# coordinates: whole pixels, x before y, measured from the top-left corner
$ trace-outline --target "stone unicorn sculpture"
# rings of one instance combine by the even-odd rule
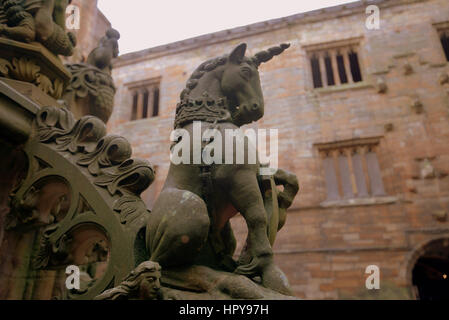
[[[264,206],[264,196],[261,191],[259,171],[261,166],[258,159],[256,164],[250,164],[247,154],[244,164],[225,164],[224,154],[222,164],[177,164],[172,163],[163,189],[155,204],[147,224],[146,239],[151,261],[159,263],[163,271],[172,268],[194,265],[201,265],[246,276],[250,278],[260,277],[263,286],[286,295],[291,294],[286,277],[273,261],[273,255],[270,239],[274,239],[272,232],[277,232],[285,221],[285,216],[274,219],[277,226],[269,226],[272,221]],[[245,57],[246,44],[240,44],[228,55],[207,61],[200,65],[192,75],[181,95],[181,101],[177,107],[175,128],[184,130],[190,134],[177,139],[190,139],[191,150],[194,150],[193,135],[194,121],[201,121],[201,135],[208,129],[218,130],[224,138],[226,129],[236,130],[241,126],[261,119],[264,114],[264,102],[258,69],[261,63],[268,61],[288,48],[289,44],[284,44],[259,53],[252,57]],[[280,170],[271,178],[275,183],[284,185],[284,190],[279,195],[279,211],[282,216],[292,202],[298,191],[298,184],[295,176]],[[239,212],[244,218],[248,227],[247,245],[239,261],[240,265],[232,259],[236,244],[229,220]],[[245,139],[245,151],[250,147],[248,139]],[[190,158],[192,163],[194,155],[192,151]]]

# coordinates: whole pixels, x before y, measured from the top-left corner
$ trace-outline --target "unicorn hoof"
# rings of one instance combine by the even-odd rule
[[[265,268],[262,274],[262,282],[263,286],[267,288],[282,294],[289,296],[293,296],[288,280],[284,273],[275,265],[271,264]]]

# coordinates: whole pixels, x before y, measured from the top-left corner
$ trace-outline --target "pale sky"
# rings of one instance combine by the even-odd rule
[[[141,50],[197,36],[263,21],[287,16],[326,7],[338,5],[345,3],[354,2],[354,0],[175,0],[98,0],[98,7],[111,22],[113,27],[121,32],[120,49],[120,54]]]

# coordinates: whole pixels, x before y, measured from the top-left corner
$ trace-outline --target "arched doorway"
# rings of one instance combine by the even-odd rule
[[[414,264],[412,265],[411,274],[412,281],[415,291],[416,298],[422,300],[449,300],[449,238],[440,239],[434,240],[421,247],[415,254]]]

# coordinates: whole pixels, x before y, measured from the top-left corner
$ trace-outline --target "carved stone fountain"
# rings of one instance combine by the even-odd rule
[[[105,123],[112,113],[115,89],[111,74],[112,58],[117,57],[119,33],[110,29],[89,56],[86,63],[63,65],[57,55],[70,55],[76,42],[72,34],[66,33],[57,16],[49,15],[47,1],[7,0],[0,2],[0,16],[3,20],[0,31],[0,150],[4,153],[0,165],[0,299],[293,299],[286,277],[274,263],[272,249],[277,233],[285,223],[287,211],[299,189],[296,177],[282,170],[271,176],[259,176],[260,164],[239,166],[201,165],[172,165],[170,176],[152,212],[147,209],[139,195],[153,183],[156,173],[148,161],[133,158],[130,144],[123,137],[107,134]],[[258,72],[259,65],[280,54],[290,46],[285,44],[245,57],[246,45],[242,44],[227,54],[204,63],[195,70],[181,95],[174,127],[190,130],[193,121],[201,121],[205,127],[220,130],[239,127],[262,118],[264,105]],[[247,244],[238,261],[234,260],[235,240],[228,220],[239,212],[243,214],[250,229]],[[68,290],[66,284],[66,266],[77,266],[80,271],[80,287]],[[222,75],[219,86],[208,86],[210,76]],[[59,12],[67,1],[54,1],[55,10]],[[249,90],[254,94],[236,94],[238,90]],[[233,99],[232,96],[246,96],[248,100]]]

